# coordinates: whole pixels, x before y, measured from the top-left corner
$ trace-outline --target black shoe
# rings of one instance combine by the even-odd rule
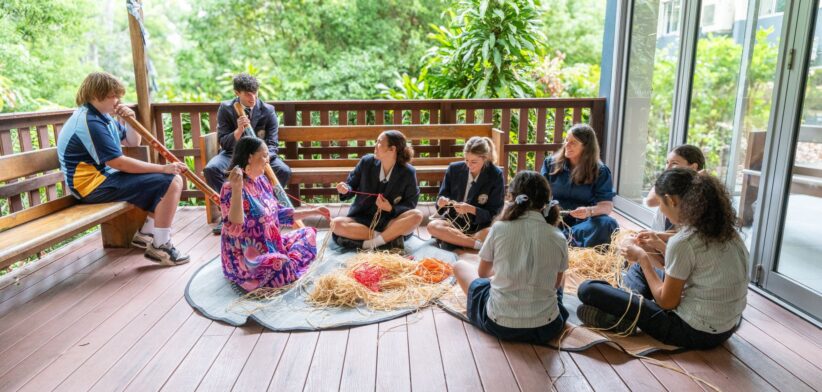
[[[212,229],[212,234],[216,235],[220,235],[222,230],[223,224],[222,222],[218,222]]]
[[[173,245],[170,240],[169,242],[158,247],[153,246],[153,242],[148,244],[144,254],[145,257],[162,265],[170,266],[184,264],[189,262],[189,256],[181,254]]]
[[[363,241],[354,240],[344,237],[333,235],[333,238],[336,244],[344,248],[351,249],[362,249]]]
[[[577,308],[576,312],[577,316],[582,323],[591,327],[606,330],[613,333],[632,335],[636,333],[636,326],[632,327],[633,317],[629,320],[627,316],[620,321],[619,318],[601,310],[594,306],[582,304]]]
[[[378,250],[401,250],[401,251],[405,249],[404,244],[404,240],[403,236],[400,236],[389,242],[381,246],[377,247]]]
[[[446,251],[452,252],[460,248],[459,246],[437,239],[436,242],[437,247]]]

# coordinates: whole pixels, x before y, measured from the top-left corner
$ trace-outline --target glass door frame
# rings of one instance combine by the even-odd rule
[[[815,22],[818,4],[806,1],[788,0],[784,11],[779,43],[789,43],[779,46],[774,84],[774,92],[767,130],[761,180],[757,200],[761,200],[754,212],[757,219],[751,229],[752,242],[749,261],[752,288],[821,327],[822,303],[818,295],[776,272],[788,199],[796,143],[799,133],[808,67],[809,52],[813,43]],[[634,0],[619,1],[613,54],[614,62],[612,80],[614,88],[610,91],[608,121],[610,125],[606,163],[612,170],[615,185],[619,193],[625,112]],[[687,141],[687,130],[702,1],[681,0],[680,29],[680,60],[677,65],[677,77],[674,94],[674,109],[670,134],[669,149]],[[735,138],[742,121],[743,110],[738,99],[744,97],[746,81],[745,77],[755,35],[755,25],[761,0],[750,0],[748,4],[743,52],[734,118]],[[615,208],[631,220],[649,227],[654,213],[644,206],[618,195],[614,199]],[[730,173],[723,181],[731,184]],[[790,67],[785,62],[790,56]]]
[[[784,15],[781,39],[788,43],[780,48],[778,56],[776,86],[770,120],[766,137],[762,171],[762,181],[757,198],[762,201],[755,212],[759,220],[753,233],[755,241],[750,254],[753,261],[752,282],[776,297],[790,303],[795,307],[812,318],[818,326],[822,317],[822,302],[819,295],[778,273],[776,269],[781,248],[784,224],[789,198],[794,156],[799,135],[809,64],[809,57],[815,33],[814,29],[819,5],[816,1],[788,1]]]
[[[701,5],[702,1],[680,0],[679,58],[676,69],[677,76],[675,82],[672,121],[672,127],[669,140],[669,150],[685,142],[691,95],[692,75],[695,63]],[[620,89],[613,89],[609,98],[614,109],[610,114],[609,123],[618,125],[610,129],[617,134],[609,139],[609,144],[606,164],[612,169],[614,183],[618,194],[621,174],[622,143],[624,138],[625,116],[624,96],[627,91],[629,65],[631,28],[633,19],[634,0],[622,1],[618,20],[623,23],[617,23],[616,41],[614,58],[621,59],[621,64],[614,67],[614,85],[620,85]],[[652,222],[654,213],[644,206],[617,195],[614,199],[614,207],[625,214],[630,219],[647,226]]]

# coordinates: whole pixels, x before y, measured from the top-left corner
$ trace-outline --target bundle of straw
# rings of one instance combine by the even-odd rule
[[[569,248],[569,267],[568,272],[575,275],[583,280],[601,280],[606,281],[610,284],[617,287],[621,285],[621,280],[622,272],[625,266],[625,260],[619,253],[620,247],[637,233],[627,230],[618,230],[612,234],[610,244],[605,244],[590,248],[583,248],[575,247]]]
[[[450,289],[451,285],[449,279],[438,283],[429,283],[424,274],[418,274],[418,263],[398,255],[385,252],[365,252],[357,254],[347,262],[345,268],[332,274],[320,277],[314,283],[313,289],[309,294],[309,301],[318,307],[355,307],[363,304],[372,310],[392,310],[404,308],[421,308],[432,302]],[[380,291],[373,291],[353,278],[353,272],[364,266],[379,268],[385,272],[384,277],[379,284]]]

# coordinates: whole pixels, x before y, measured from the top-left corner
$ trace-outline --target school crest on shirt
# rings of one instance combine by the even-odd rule
[[[256,134],[258,138],[263,139],[265,138],[265,129],[260,129],[256,131]]]
[[[483,205],[487,203],[488,199],[488,195],[486,194],[480,194],[478,197],[478,203]]]
[[[401,196],[397,196],[392,203],[396,205],[397,204],[402,200],[402,197]]]

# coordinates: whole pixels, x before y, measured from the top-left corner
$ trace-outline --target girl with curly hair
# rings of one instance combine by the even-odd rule
[[[644,279],[631,281],[627,288],[632,292],[616,288],[603,281],[586,281],[578,288],[578,296],[583,304],[577,311],[578,318],[587,325],[623,333],[633,333],[636,326],[663,343],[687,348],[706,349],[718,346],[732,335],[746,305],[748,252],[735,227],[735,214],[728,192],[719,180],[707,174],[700,174],[688,168],[674,168],[664,172],[656,181],[655,188],[661,202],[660,209],[673,224],[680,226],[680,230],[669,239],[665,253],[663,278],[657,275],[655,268],[663,268],[642,247],[631,241],[623,245],[622,254],[628,261],[639,263]]]

